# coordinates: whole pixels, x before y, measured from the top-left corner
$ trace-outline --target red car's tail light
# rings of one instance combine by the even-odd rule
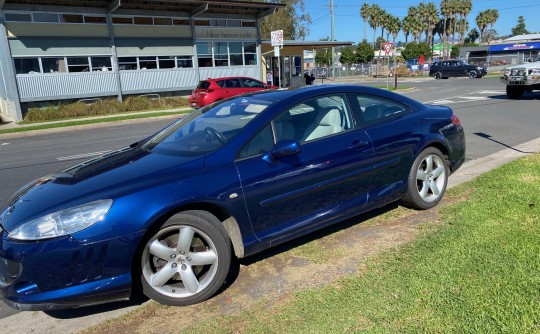
[[[459,119],[456,115],[452,115],[451,118],[452,123],[456,126],[461,126],[461,123]]]

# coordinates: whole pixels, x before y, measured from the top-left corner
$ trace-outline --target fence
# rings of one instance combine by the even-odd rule
[[[532,61],[534,61],[538,55],[538,51],[525,51],[519,53],[499,55],[493,55],[479,56],[469,57],[465,60],[470,64],[474,65],[491,66],[507,66],[516,65]]]

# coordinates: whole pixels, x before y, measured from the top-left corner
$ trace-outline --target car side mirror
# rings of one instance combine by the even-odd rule
[[[278,162],[280,158],[287,156],[295,155],[301,152],[300,144],[296,141],[292,140],[282,140],[277,143],[271,151],[263,155],[262,159],[269,163],[274,163]]]

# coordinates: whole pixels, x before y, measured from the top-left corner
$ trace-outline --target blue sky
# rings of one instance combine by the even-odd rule
[[[364,35],[364,24],[360,14],[360,8],[364,2],[371,4],[377,4],[388,12],[402,19],[407,13],[409,6],[416,5],[421,1],[401,0],[373,1],[351,0],[334,0],[335,10],[335,16],[334,31],[336,40],[343,41],[352,41],[356,43],[362,40]],[[503,36],[511,33],[511,29],[517,25],[517,20],[520,15],[524,16],[527,30],[531,32],[540,32],[540,1],[525,0],[521,1],[502,0],[472,0],[473,7],[468,19],[470,28],[476,27],[475,19],[479,12],[489,9],[497,9],[499,13],[499,18],[494,27],[498,34]],[[310,27],[310,33],[305,40],[318,40],[326,36],[331,37],[331,24],[329,4],[331,0],[305,0],[305,10],[310,13],[313,21]],[[367,33],[367,40],[372,41],[373,31],[368,24]],[[401,32],[396,41],[405,41],[404,36]],[[439,9],[440,1],[433,1]],[[381,36],[379,28],[376,36]],[[424,0],[425,4],[431,1]]]

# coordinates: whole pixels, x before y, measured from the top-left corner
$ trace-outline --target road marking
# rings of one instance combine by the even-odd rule
[[[102,155],[112,151],[108,150],[106,151],[94,152],[90,153],[75,155],[62,157],[58,157],[57,160],[59,161],[63,161],[80,159],[85,158]]]
[[[11,145],[10,144],[10,143],[2,143],[1,146]]]
[[[497,95],[506,94],[505,91],[493,90],[483,90],[474,92],[464,95],[454,96],[443,99],[424,102],[426,104],[439,105],[443,105],[461,103],[469,102],[474,101],[482,101],[491,99],[489,96],[477,96],[478,95]],[[475,94],[476,96],[471,96]]]
[[[484,97],[472,96],[470,97],[464,96],[459,98],[462,98],[460,99],[471,100],[475,100],[473,101],[480,100],[485,100],[489,99],[488,97]]]

